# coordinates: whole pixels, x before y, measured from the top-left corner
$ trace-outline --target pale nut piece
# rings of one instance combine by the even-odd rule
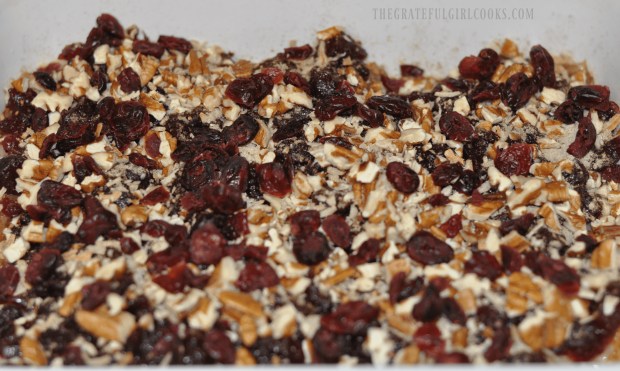
[[[133,226],[144,223],[148,220],[148,216],[147,211],[145,206],[141,205],[131,205],[124,209],[121,215],[121,221],[127,226]]]
[[[591,260],[591,266],[593,269],[597,269],[614,268],[616,265],[615,258],[617,246],[616,242],[612,239],[607,239],[602,242],[599,245],[592,253]]]
[[[109,340],[114,340],[119,342],[125,344],[129,336],[137,326],[135,318],[131,313],[126,312],[122,312],[114,316],[110,316],[106,313],[98,311],[90,311],[80,310],[75,313],[76,322],[86,331],[96,336]]]
[[[248,315],[243,315],[239,320],[239,330],[242,343],[246,346],[251,347],[256,341],[258,337],[257,329],[255,321]]]
[[[226,291],[221,293],[219,298],[222,303],[225,306],[249,315],[255,318],[259,318],[265,316],[261,304],[253,299],[250,295],[239,292]]]
[[[42,345],[38,340],[28,336],[24,336],[20,341],[20,348],[22,353],[22,357],[27,360],[34,365],[43,366],[47,365],[48,361],[45,352]]]

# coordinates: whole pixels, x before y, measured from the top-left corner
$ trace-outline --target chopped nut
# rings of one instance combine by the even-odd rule
[[[122,312],[114,316],[110,316],[106,313],[99,311],[92,311],[78,310],[75,314],[75,320],[83,329],[96,336],[109,340],[114,340],[124,344],[129,336],[136,327],[135,317],[131,314],[127,312]]]

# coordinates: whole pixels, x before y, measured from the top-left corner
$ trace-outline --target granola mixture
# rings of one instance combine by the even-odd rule
[[[609,101],[609,87],[594,85],[585,63],[575,63],[536,45],[524,55],[510,39],[463,59],[445,80],[429,77],[417,66],[401,65],[402,78],[389,78],[377,64],[365,62],[366,51],[336,26],[320,32],[314,45],[294,46],[259,64],[235,58],[218,47],[161,35],[156,43],[139,37],[138,27],[123,28],[113,16],[103,14],[84,42],[68,45],[56,60],[11,82],[6,91],[6,107],[1,116],[2,147],[0,277],[0,364],[62,365],[197,364],[371,363],[376,364],[603,361],[620,359],[620,289],[617,244],[620,233],[620,148],[618,104]]]

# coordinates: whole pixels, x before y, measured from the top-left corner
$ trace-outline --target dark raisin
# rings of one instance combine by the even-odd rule
[[[410,194],[417,191],[420,183],[418,174],[406,165],[399,162],[390,162],[386,168],[386,175],[388,180],[396,190],[406,194]]]
[[[254,139],[260,128],[260,126],[256,120],[251,116],[247,114],[242,114],[234,121],[232,125],[225,127],[222,132],[225,140],[234,142],[238,146],[242,146],[250,142]]]
[[[406,245],[408,255],[414,260],[422,264],[428,265],[432,265],[449,262],[453,258],[454,254],[453,249],[449,245],[433,236],[430,232],[424,231],[418,231],[410,238]]]
[[[310,91],[312,97],[321,99],[333,95],[336,91],[336,84],[333,79],[332,75],[324,71],[320,71],[314,70],[311,75],[309,83]]]
[[[431,175],[434,185],[440,187],[444,187],[449,185],[460,177],[463,173],[463,168],[461,164],[457,163],[452,164],[446,162],[439,165]]]
[[[441,132],[447,136],[451,140],[463,142],[470,142],[477,137],[477,133],[474,131],[473,127],[468,119],[459,113],[454,111],[448,111],[440,119],[439,124]]]
[[[500,246],[502,258],[502,266],[507,275],[509,275],[512,273],[520,271],[523,264],[523,260],[521,254],[515,249],[509,246],[505,245]]]
[[[503,222],[500,226],[499,231],[503,236],[509,233],[513,230],[517,231],[520,234],[524,236],[526,235],[533,222],[535,215],[530,213],[528,213],[512,220]]]
[[[390,282],[389,293],[390,301],[393,305],[408,298],[416,294],[423,289],[424,281],[420,276],[414,280],[407,282],[407,276],[405,272],[399,272],[393,276]]]
[[[371,109],[362,104],[356,103],[352,108],[352,115],[362,118],[366,122],[373,128],[384,126],[383,125],[385,118],[382,113],[377,110]]]
[[[386,96],[374,96],[369,99],[366,103],[371,109],[375,109],[379,111],[395,117],[399,119],[411,118],[413,115],[413,110],[409,104],[405,101],[401,99],[396,97]]]
[[[83,296],[82,305],[82,309],[89,311],[91,311],[95,309],[106,302],[107,295],[110,293],[110,285],[107,281],[99,280],[91,284],[84,286],[81,291]]]
[[[296,137],[302,134],[304,128],[305,122],[302,120],[293,120],[278,129],[272,136],[272,140],[276,143],[289,138]]]
[[[108,80],[107,75],[100,70],[99,70],[95,72],[94,72],[90,80],[90,86],[95,87],[101,95],[102,94],[103,94],[107,88],[107,84]],[[118,77],[120,78],[120,74]]]
[[[577,158],[582,158],[589,153],[594,146],[597,134],[596,129],[593,124],[589,116],[585,117],[579,121],[578,130],[574,142],[567,148],[567,152]]]
[[[502,85],[495,84],[494,82],[487,80],[483,81],[480,81],[470,92],[468,96],[471,101],[475,103],[484,101],[489,100],[495,100],[501,98],[501,91]]]
[[[149,128],[149,116],[146,106],[142,103],[130,101],[125,101],[115,105],[110,123],[115,135],[117,141],[117,145],[120,151],[125,151],[128,146],[130,141],[138,140],[148,132]]]
[[[247,78],[238,78],[230,82],[225,91],[226,96],[239,105],[249,108],[253,107],[257,99],[261,94],[260,87],[254,80]]]
[[[329,244],[325,235],[317,231],[315,231],[305,235],[295,237],[293,245],[293,252],[300,263],[307,265],[315,265],[325,260],[330,252]]]
[[[424,70],[416,66],[412,65],[402,65],[400,66],[401,76],[422,77]]]
[[[297,73],[298,72],[287,71],[284,75],[283,79],[284,83],[292,85],[306,92],[306,93],[310,93],[310,86],[307,80]]]
[[[56,91],[57,87],[56,82],[48,73],[40,71],[35,71],[37,72],[33,72],[33,74],[37,82],[44,88],[52,91]]]
[[[478,174],[471,170],[465,170],[455,183],[454,182],[453,187],[460,193],[467,195],[471,195],[482,183],[482,182]]]
[[[509,77],[503,86],[501,92],[503,103],[507,106],[515,110],[525,105],[528,101],[536,92],[538,88],[534,80],[529,78],[523,72],[519,72]]]

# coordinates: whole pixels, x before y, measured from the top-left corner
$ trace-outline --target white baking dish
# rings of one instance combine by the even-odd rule
[[[492,40],[508,37],[518,42],[522,50],[528,51],[531,45],[543,44],[553,55],[568,51],[579,61],[586,59],[597,82],[610,86],[613,100],[619,98],[620,78],[616,64],[620,57],[615,38],[618,25],[616,18],[620,11],[620,1],[581,2],[574,0],[540,2],[528,0],[508,3],[493,1],[470,1],[466,3],[450,0],[419,1],[415,3],[404,1],[381,2],[369,0],[293,2],[269,0],[255,1],[143,1],[111,0],[95,3],[75,0],[23,2],[12,0],[0,0],[0,33],[2,37],[0,57],[0,82],[3,86],[24,69],[32,70],[45,61],[54,59],[66,44],[84,40],[99,14],[106,12],[115,15],[125,27],[135,23],[153,40],[160,34],[181,36],[219,45],[238,56],[255,62],[274,55],[295,39],[299,45],[314,41],[314,32],[335,25],[344,26],[349,34],[362,41],[372,61],[385,65],[389,72],[396,75],[400,63],[416,64],[432,73],[446,73],[466,55],[475,54]],[[560,366],[574,368],[589,367],[611,369],[618,366],[585,364]],[[454,19],[457,14],[481,18],[485,9],[485,19]],[[528,369],[550,369],[547,365],[530,365]],[[501,19],[489,19],[489,8],[496,18],[498,11]],[[511,19],[513,14],[533,19]],[[436,369],[425,365],[416,369]],[[403,8],[408,19],[402,18]],[[411,20],[409,14],[417,15]],[[0,107],[5,107],[3,98]]]

